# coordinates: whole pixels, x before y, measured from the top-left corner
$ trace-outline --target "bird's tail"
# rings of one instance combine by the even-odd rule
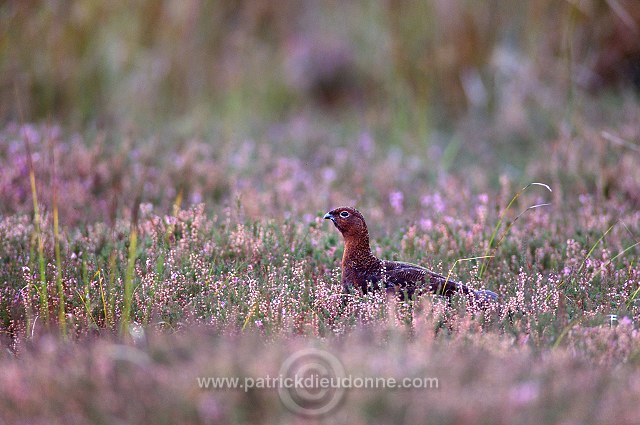
[[[447,296],[452,296],[453,294],[461,292],[468,295],[472,295],[479,304],[485,304],[498,301],[498,296],[495,292],[487,290],[474,290],[466,285],[452,280],[448,280],[443,276],[433,272],[429,272],[430,276],[430,285],[429,287],[431,291],[437,294]]]
[[[494,302],[498,300],[498,295],[494,292],[487,290],[478,290],[474,292],[475,297],[478,301],[483,302]]]

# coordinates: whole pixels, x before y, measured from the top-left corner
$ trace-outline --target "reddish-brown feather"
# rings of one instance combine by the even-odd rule
[[[423,289],[435,293],[450,296],[456,293],[470,294],[479,301],[493,301],[497,300],[497,294],[490,291],[475,291],[460,283],[447,279],[443,276],[418,265],[397,261],[381,260],[374,256],[370,248],[369,234],[365,220],[361,213],[352,207],[339,207],[327,213],[323,218],[331,220],[344,237],[345,245],[342,261],[342,284],[345,292],[350,292],[355,288],[364,294],[372,289],[400,290],[402,296],[412,297],[417,290]]]

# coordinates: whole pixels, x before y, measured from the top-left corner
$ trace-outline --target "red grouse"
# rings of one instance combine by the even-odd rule
[[[491,291],[485,290],[476,291],[463,284],[450,280],[443,276],[418,265],[397,261],[381,260],[374,256],[370,249],[368,229],[364,218],[361,213],[354,208],[348,207],[339,207],[326,213],[323,219],[330,219],[342,234],[345,241],[345,247],[342,262],[342,284],[345,292],[351,292],[354,287],[364,294],[370,290],[384,288],[391,291],[399,290],[401,295],[411,298],[415,292],[424,289],[440,295],[451,296],[456,293],[463,293],[471,297],[477,302],[484,303],[497,300],[497,294]]]

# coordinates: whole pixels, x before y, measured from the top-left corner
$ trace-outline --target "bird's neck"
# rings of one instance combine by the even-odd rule
[[[350,264],[351,265],[355,265],[367,263],[378,260],[371,252],[368,233],[354,237],[349,237],[345,238],[345,247],[342,261],[344,265]]]

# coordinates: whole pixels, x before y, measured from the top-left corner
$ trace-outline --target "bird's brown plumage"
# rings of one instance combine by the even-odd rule
[[[450,280],[443,276],[418,265],[396,261],[382,260],[373,255],[370,248],[369,234],[365,220],[361,213],[352,207],[339,207],[328,212],[323,218],[331,220],[344,237],[345,245],[342,261],[342,284],[345,291],[349,292],[355,289],[365,293],[373,289],[399,290],[402,295],[412,297],[417,290],[425,289],[433,293],[450,296],[456,293],[462,293],[472,296],[475,300],[484,302],[497,300],[497,294],[490,291],[475,291],[463,284]]]

